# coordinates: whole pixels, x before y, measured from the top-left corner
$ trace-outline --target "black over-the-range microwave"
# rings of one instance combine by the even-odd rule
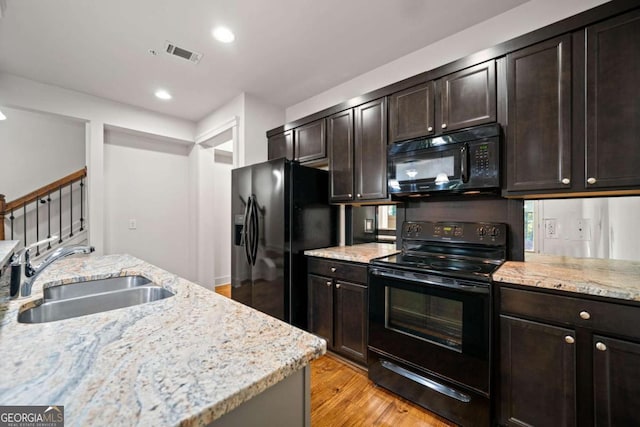
[[[501,130],[499,124],[491,124],[471,128],[439,136],[391,144],[388,148],[388,189],[390,194],[398,196],[422,195],[437,192],[474,193],[479,192],[494,191],[500,188],[500,140]]]

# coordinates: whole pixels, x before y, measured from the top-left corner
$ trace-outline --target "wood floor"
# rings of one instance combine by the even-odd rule
[[[338,426],[351,427],[359,426],[420,427],[432,426],[439,427],[449,427],[455,425],[375,385],[368,380],[366,372],[343,362],[332,355],[328,354],[311,363],[311,423],[313,427]]]
[[[311,419],[313,427],[356,427],[361,426],[416,427],[450,427],[455,425],[375,385],[368,380],[366,372],[340,360],[330,353],[311,363]],[[230,284],[215,287],[217,293],[229,297],[231,292]]]

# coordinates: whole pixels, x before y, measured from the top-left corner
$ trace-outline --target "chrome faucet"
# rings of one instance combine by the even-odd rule
[[[27,277],[22,284],[20,291],[21,296],[30,296],[33,284],[40,274],[51,264],[58,260],[74,254],[88,254],[94,251],[94,247],[80,245],[65,247],[59,247],[50,254],[37,266],[32,265],[30,259],[30,251],[38,245],[42,245],[48,241],[58,237],[52,236],[51,238],[36,243],[24,249],[15,256],[12,262],[11,289],[18,288],[21,275],[19,270],[22,264],[22,258],[24,254],[25,276]],[[18,283],[13,282],[18,279]]]

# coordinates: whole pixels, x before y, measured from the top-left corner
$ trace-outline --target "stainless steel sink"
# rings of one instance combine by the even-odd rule
[[[18,323],[42,323],[77,317],[142,304],[167,298],[174,295],[171,291],[156,285],[142,276],[130,276],[113,278],[68,284],[46,289],[42,300],[35,306],[21,310],[18,316]]]
[[[46,288],[44,290],[44,297],[45,301],[52,300],[58,300],[72,298],[76,298],[99,293],[116,291],[134,288],[146,285],[153,285],[151,281],[146,277],[137,275],[138,276],[128,276],[116,277],[72,283],[63,285]]]

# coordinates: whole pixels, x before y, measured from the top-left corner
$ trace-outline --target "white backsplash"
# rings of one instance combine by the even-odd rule
[[[637,221],[640,217],[640,197],[598,198],[587,198],[534,201],[536,224],[535,252],[576,257],[631,260],[640,261],[640,225]]]

